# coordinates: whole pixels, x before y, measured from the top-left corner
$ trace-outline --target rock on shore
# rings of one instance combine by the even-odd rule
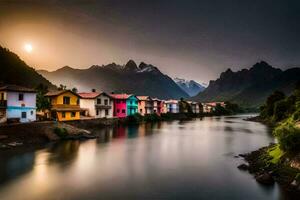
[[[64,139],[88,139],[96,137],[90,131],[83,129],[78,128],[74,126],[65,123],[59,122],[54,122],[51,121],[47,122],[37,122],[20,124],[0,125],[0,148],[9,148],[26,145],[39,145],[44,144],[48,142],[61,140]],[[65,134],[67,134],[63,138],[56,133],[56,129],[60,129],[65,130]]]

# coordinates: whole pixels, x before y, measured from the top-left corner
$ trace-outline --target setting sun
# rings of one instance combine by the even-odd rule
[[[24,46],[24,50],[29,53],[31,53],[33,49],[32,45],[28,43],[27,42]]]

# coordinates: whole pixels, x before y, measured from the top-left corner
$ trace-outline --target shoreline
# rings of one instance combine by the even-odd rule
[[[243,171],[248,171],[252,175],[253,175],[257,182],[264,185],[272,185],[276,182],[281,186],[284,191],[295,193],[300,196],[300,154],[293,154],[281,153],[280,149],[278,144],[273,143],[269,144],[269,145],[248,153],[238,155],[245,160],[247,164],[240,164],[237,168]],[[261,123],[270,127],[273,128],[275,125],[267,121],[261,119],[259,115],[255,117],[247,118],[246,121],[251,121]]]
[[[145,123],[153,123],[162,121],[185,120],[189,120],[206,116],[212,116],[210,115],[201,115],[193,114],[178,113],[174,114],[167,114],[163,116],[156,118],[148,118],[144,116],[136,118],[132,116],[123,119],[115,118],[86,119],[62,122],[50,121],[33,122],[27,123],[5,124],[0,125],[0,151],[3,151],[15,149],[32,148],[36,147],[38,148],[43,147],[52,142],[57,142],[67,140],[80,140],[95,139],[99,137],[99,135],[93,133],[93,129],[97,128],[101,128],[110,127],[121,125],[133,125]]]
[[[292,163],[300,162],[300,160],[295,160],[292,155],[283,156],[279,162],[275,164],[271,162],[272,158],[269,154],[269,151],[277,145],[275,144],[270,144],[269,146],[263,147],[259,149],[246,154],[241,154],[240,157],[243,157],[248,164],[242,164],[237,167],[241,170],[247,171],[254,176],[255,180],[259,183],[263,185],[272,185],[276,182],[281,186],[284,191],[291,192],[300,195],[300,168],[296,168],[292,167]]]

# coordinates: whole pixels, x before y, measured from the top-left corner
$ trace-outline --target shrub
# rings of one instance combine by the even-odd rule
[[[276,128],[275,127],[274,134],[277,138],[281,149],[285,151],[294,152],[298,152],[300,149],[300,129],[294,126],[294,125],[291,121],[291,120],[286,121],[288,122],[283,123]]]
[[[68,132],[65,128],[61,128],[57,127],[54,129],[54,133],[59,137],[62,138],[66,138],[68,134]]]

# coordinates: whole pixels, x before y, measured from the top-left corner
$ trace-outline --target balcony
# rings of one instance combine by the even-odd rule
[[[95,107],[97,109],[110,109],[113,107],[110,105],[106,105],[96,104]]]
[[[56,104],[58,105],[53,105],[52,108],[52,110],[61,111],[80,111],[80,106],[78,105],[74,105],[60,104]]]
[[[0,108],[6,108],[7,106],[7,100],[0,100]]]

